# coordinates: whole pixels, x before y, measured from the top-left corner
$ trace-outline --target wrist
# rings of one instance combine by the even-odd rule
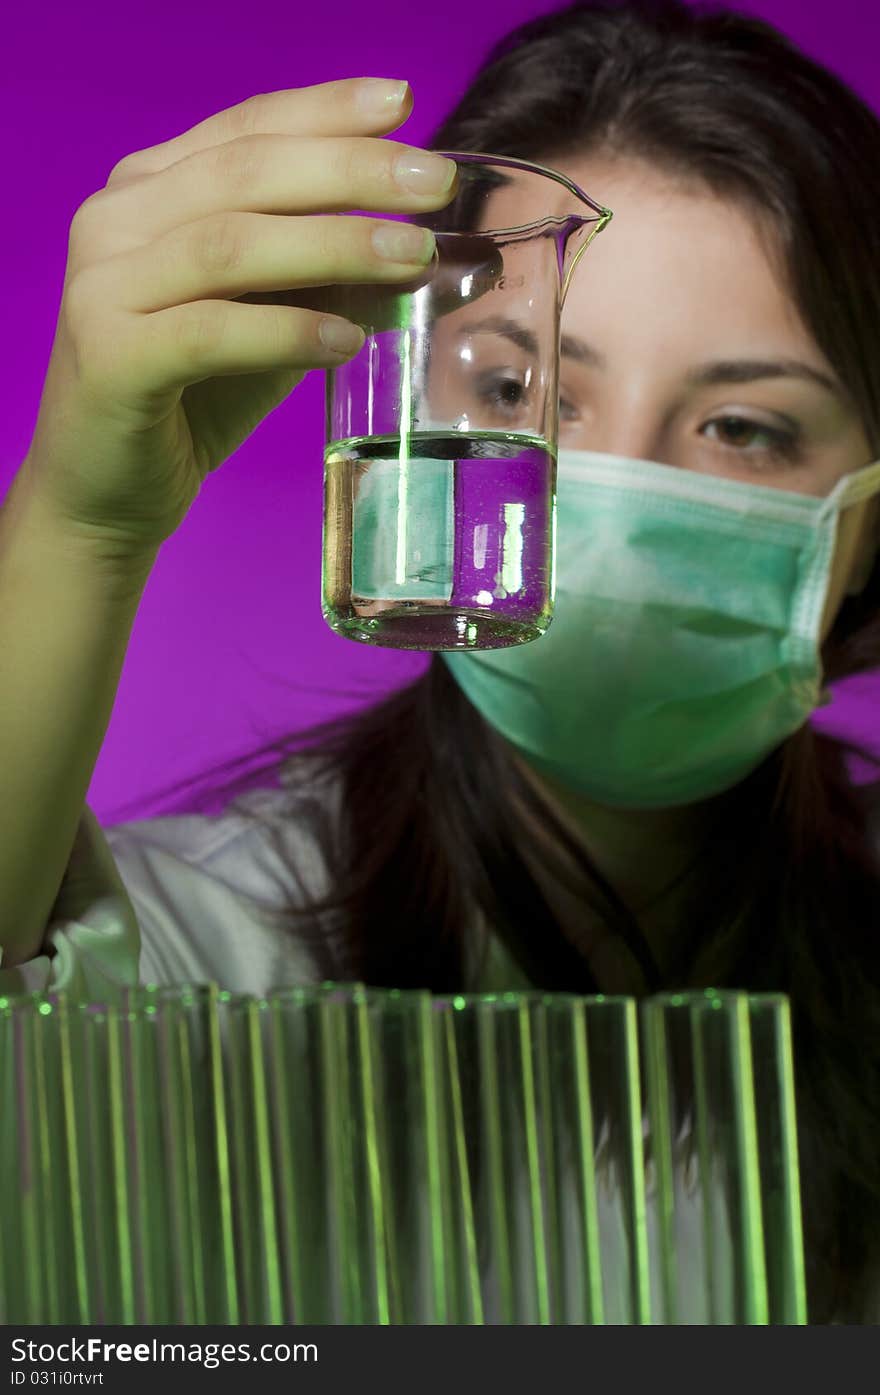
[[[111,590],[116,589],[125,595],[143,590],[162,544],[139,545],[110,530],[80,523],[63,516],[51,500],[46,498],[30,475],[26,460],[15,477],[0,507],[0,551],[4,548],[13,534],[24,536],[28,549],[43,556],[50,563],[56,561],[103,580]]]

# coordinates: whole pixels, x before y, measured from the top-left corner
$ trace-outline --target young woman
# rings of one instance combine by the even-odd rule
[[[559,563],[556,619],[545,638],[512,652],[436,654],[422,679],[365,712],[269,747],[282,788],[251,791],[218,820],[194,813],[101,830],[84,803],[140,597],[162,543],[181,524],[205,480],[312,367],[327,367],[356,352],[362,335],[285,288],[410,279],[420,267],[380,238],[382,219],[326,217],[333,210],[430,211],[449,201],[452,165],[382,137],[409,113],[406,87],[362,80],[263,95],[121,163],[74,217],[59,326],[32,444],[0,516],[0,736],[7,793],[0,856],[3,988],[59,986],[91,994],[123,982],[214,978],[244,992],[327,977],[442,990],[521,986],[626,993],[711,985],[787,992],[793,1008],[811,1321],[874,1321],[880,1254],[880,782],[854,784],[845,745],[809,724],[827,684],[880,663],[880,568],[877,564],[880,436],[880,124],[852,92],[768,25],[727,11],[697,12],[675,0],[578,5],[527,24],[498,44],[430,145],[527,158],[563,170],[616,215],[581,263],[565,305],[560,399]],[[498,419],[512,422],[528,388],[527,362],[514,347],[497,372]],[[608,506],[601,552],[594,531],[597,496]]]

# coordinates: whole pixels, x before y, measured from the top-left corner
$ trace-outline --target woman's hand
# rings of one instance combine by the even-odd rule
[[[255,96],[165,143],[131,154],[115,166],[105,188],[86,199],[73,217],[58,324],[33,437],[23,468],[44,509],[111,559],[152,553],[183,521],[206,476],[225,461],[312,368],[331,368],[351,357],[363,342],[362,330],[320,308],[307,308],[309,289],[342,283],[407,284],[423,276],[434,251],[433,235],[420,228],[377,218],[334,216],[349,209],[419,214],[445,206],[454,191],[455,164],[438,156],[377,137],[399,127],[412,109],[407,85],[355,79]]]

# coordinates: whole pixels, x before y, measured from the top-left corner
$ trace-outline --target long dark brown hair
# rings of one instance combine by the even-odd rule
[[[356,713],[268,743],[248,756],[247,783],[259,782],[293,756],[306,781],[337,780],[343,814],[337,826],[318,818],[333,892],[307,916],[292,907],[282,919],[297,936],[313,931],[325,976],[446,993],[464,988],[463,949],[477,906],[537,987],[580,992],[601,991],[584,959],[570,944],[516,849],[516,805],[541,813],[592,889],[585,897],[630,949],[643,971],[646,990],[712,986],[784,991],[792,1001],[810,1322],[862,1321],[880,1250],[880,779],[854,784],[849,759],[870,754],[805,724],[716,804],[712,831],[689,870],[688,915],[675,967],[662,976],[634,919],[603,877],[524,784],[503,741],[471,705],[436,654],[419,680]],[[677,0],[596,1],[563,9],[523,25],[497,43],[431,142],[434,148],[490,151],[549,163],[591,150],[636,155],[770,218],[793,297],[818,344],[853,397],[875,456],[880,449],[880,123],[850,89],[767,23],[726,10],[691,7]],[[880,563],[859,596],[847,596],[821,654],[828,683],[880,665]],[[212,787],[234,792],[241,779]]]

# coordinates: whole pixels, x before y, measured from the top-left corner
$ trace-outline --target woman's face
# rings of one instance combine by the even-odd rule
[[[841,477],[871,461],[871,451],[855,408],[802,321],[747,212],[697,185],[688,187],[636,160],[591,158],[551,162],[615,214],[611,223],[590,245],[573,274],[562,315],[559,448],[585,449],[644,459],[799,493],[826,496]],[[822,633],[824,639],[848,589],[859,590],[869,574],[878,535],[878,499],[849,508],[842,516]],[[504,208],[505,190],[492,197],[495,227],[525,222],[549,212],[550,208]]]

